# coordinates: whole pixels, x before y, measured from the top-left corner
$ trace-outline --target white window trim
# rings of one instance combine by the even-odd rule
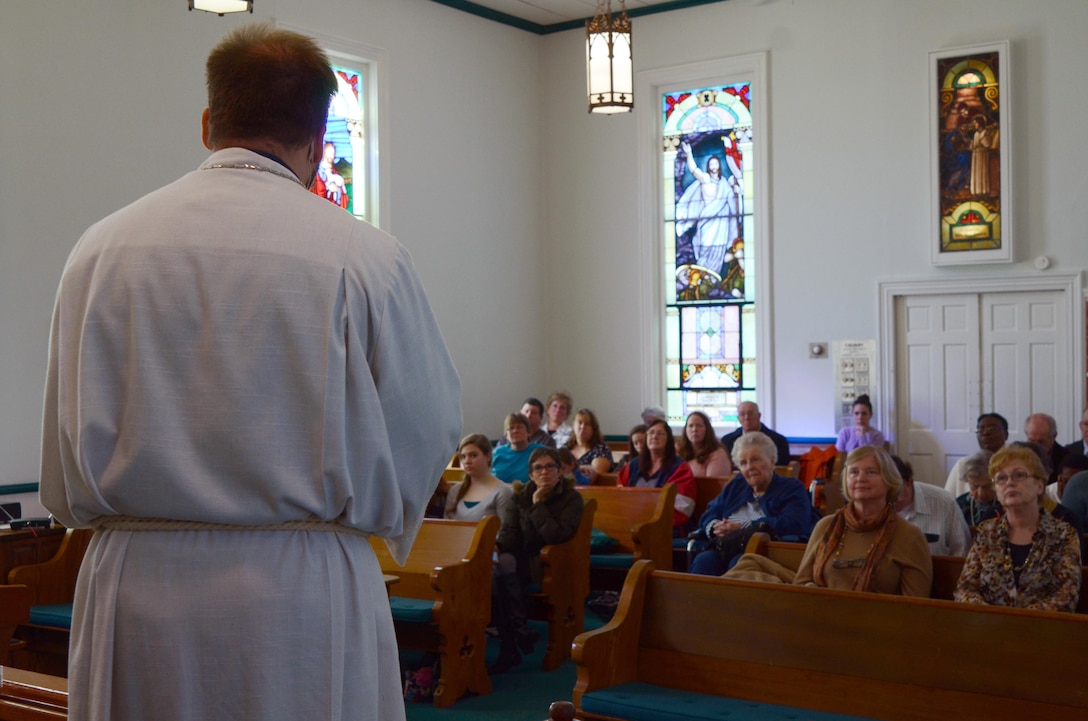
[[[660,98],[666,92],[737,82],[750,82],[753,125],[753,143],[759,163],[756,174],[753,219],[758,240],[754,251],[758,296],[756,300],[757,337],[757,401],[765,423],[774,426],[774,402],[771,263],[770,202],[769,196],[771,163],[769,147],[767,52],[738,56],[638,72],[636,80],[636,112],[638,128],[638,224],[639,276],[638,317],[655,320],[651,323],[640,323],[641,370],[641,393],[645,403],[664,407],[666,382],[663,335],[665,323],[665,309],[663,289],[663,265],[664,239],[660,236],[664,221],[661,207],[662,189],[660,140],[662,133]]]
[[[277,21],[277,26],[313,37],[325,51],[332,63],[357,70],[364,76],[365,104],[368,148],[367,161],[368,186],[367,191],[367,207],[370,211],[368,222],[392,234],[390,194],[391,183],[388,144],[389,112],[388,95],[389,61],[386,49],[356,41],[329,35],[304,27]]]

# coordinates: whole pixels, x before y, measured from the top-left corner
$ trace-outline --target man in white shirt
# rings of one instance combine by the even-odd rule
[[[944,489],[925,483],[915,483],[911,465],[896,456],[892,457],[903,480],[903,486],[896,504],[895,509],[899,516],[921,530],[926,536],[932,555],[966,556],[972,542],[970,531],[965,518],[954,498]]]

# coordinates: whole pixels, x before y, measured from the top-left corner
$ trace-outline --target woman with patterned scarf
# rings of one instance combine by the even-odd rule
[[[922,532],[912,525],[898,518],[893,508],[903,483],[889,454],[883,448],[864,446],[853,450],[845,460],[843,475],[843,492],[849,503],[832,515],[821,519],[814,528],[800,565],[795,574],[764,557],[748,553],[726,577],[785,582],[801,585],[910,596],[928,597],[932,579],[932,561],[928,545]]]

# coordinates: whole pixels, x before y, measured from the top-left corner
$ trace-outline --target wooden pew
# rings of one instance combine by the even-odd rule
[[[799,567],[806,545],[802,544],[771,541],[767,533],[757,533],[752,536],[746,548],[746,553],[753,553],[765,556],[786,567],[795,570]],[[932,557],[933,565],[933,582],[929,598],[951,601],[965,561],[964,557],[936,555]],[[1082,590],[1076,611],[1079,614],[1088,614],[1088,566],[1082,566]]]
[[[448,707],[467,692],[486,694],[493,688],[486,667],[486,627],[490,619],[492,560],[500,520],[494,516],[489,516],[477,523],[425,518],[405,566],[397,566],[382,538],[370,538],[383,572],[400,578],[391,588],[391,604],[399,644],[404,647],[437,652],[440,657],[440,674],[434,696],[435,707]]]
[[[691,517],[693,524],[697,523],[709,504],[713,501],[730,482],[733,478],[705,476],[695,476],[696,490],[695,506]],[[687,570],[690,564],[688,548],[690,540],[685,538],[683,539],[675,539],[673,546],[673,568],[679,570]]]
[[[573,639],[584,630],[585,602],[589,592],[590,578],[590,540],[597,503],[594,498],[584,500],[583,515],[575,535],[565,543],[545,546],[540,553],[543,575],[540,592],[530,596],[532,615],[548,622],[547,646],[542,665],[545,671],[554,670],[569,658]]]
[[[68,705],[67,682],[64,678],[36,673],[16,668],[6,667],[0,669],[4,680],[0,688],[0,721],[53,721],[68,718]]]
[[[0,585],[0,665],[10,665],[13,637],[17,627],[28,622],[30,617],[31,597],[31,592],[26,586],[8,585]],[[25,643],[17,642],[16,647],[22,647]]]
[[[647,690],[665,694],[664,704],[683,703],[687,718],[699,718],[694,711],[709,708],[718,714],[735,709],[737,718],[762,718],[752,702],[893,721],[941,718],[974,721],[1088,718],[1088,677],[1079,671],[1088,643],[1088,618],[1079,615],[977,606],[942,601],[758,583],[658,571],[643,561],[631,569],[612,623],[577,637],[572,654],[579,674],[573,697],[582,720],[631,719],[636,709],[656,703]]]
[[[660,568],[671,568],[672,556],[672,525],[676,488],[675,484],[667,484],[661,488],[638,488],[591,486],[580,486],[576,487],[586,500],[596,498],[597,506],[593,526],[617,541],[616,554],[620,565],[627,566],[618,555],[629,555],[631,563],[643,559],[652,560]],[[598,557],[591,557],[591,567],[598,567]]]
[[[66,677],[72,606],[79,569],[93,534],[92,529],[69,529],[54,556],[46,562],[15,567],[8,572],[8,583],[26,585],[31,591],[31,612],[29,622],[20,626],[16,632],[16,638],[25,642],[25,647],[14,655],[12,664],[35,672]]]

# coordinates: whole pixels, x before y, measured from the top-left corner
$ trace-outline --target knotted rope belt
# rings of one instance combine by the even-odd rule
[[[260,525],[249,525],[122,516],[99,516],[91,524],[97,530],[140,531],[185,531],[189,530],[202,531],[307,531],[342,533],[366,537],[372,535],[367,532],[332,521],[325,521],[315,518]]]

